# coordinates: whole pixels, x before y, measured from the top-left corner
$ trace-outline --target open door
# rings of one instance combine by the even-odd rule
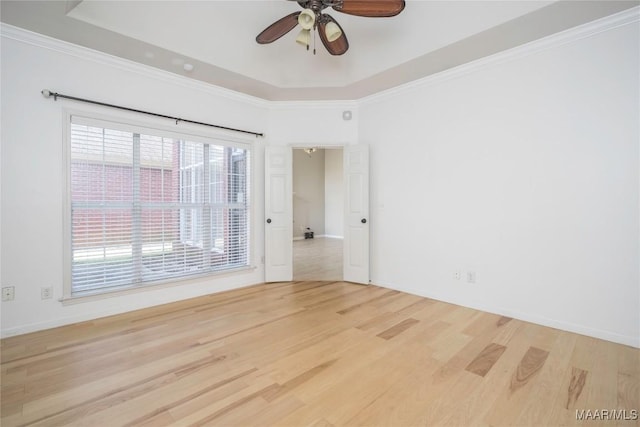
[[[344,232],[344,258],[343,277],[345,281],[365,284],[369,284],[369,165],[368,146],[364,145],[344,146],[345,213]]]
[[[292,163],[290,147],[265,147],[265,278],[266,282],[292,281],[293,276],[292,231],[293,222],[292,205]]]

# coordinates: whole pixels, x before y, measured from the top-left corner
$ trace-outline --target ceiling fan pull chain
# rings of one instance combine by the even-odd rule
[[[316,30],[314,26],[313,39],[313,46],[314,44],[313,54],[316,55]]]

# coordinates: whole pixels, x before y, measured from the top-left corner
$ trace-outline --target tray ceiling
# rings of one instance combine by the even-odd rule
[[[316,55],[295,43],[298,28],[270,45],[258,45],[255,36],[274,21],[300,8],[296,2],[281,0],[241,1],[93,1],[1,1],[0,16],[3,22],[110,54],[265,99],[284,100],[356,99],[511,48],[637,5],[637,1],[430,1],[408,0],[405,10],[398,16],[390,18],[367,18],[345,15],[330,9],[326,10],[342,25],[351,46],[345,55],[335,57],[328,54],[316,36]],[[193,69],[185,70],[184,64],[192,65]]]

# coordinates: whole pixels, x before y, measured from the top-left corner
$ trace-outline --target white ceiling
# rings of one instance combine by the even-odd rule
[[[546,5],[551,2],[441,2],[409,1],[404,11],[396,17],[375,19],[352,16],[326,9],[341,24],[350,42],[351,49],[343,56],[333,58],[323,47],[318,38],[315,56],[296,43],[297,28],[270,45],[260,45],[255,42],[256,35],[267,26],[286,15],[301,9],[297,2],[279,1],[262,1],[110,2],[83,1],[67,15],[101,27],[181,54],[283,88],[344,86],[400,64]]]
[[[404,12],[393,18],[368,18],[352,16],[326,9],[342,26],[349,40],[350,50],[342,56],[329,56],[317,37],[316,55],[295,43],[297,28],[270,45],[258,45],[255,36],[271,23],[292,12],[301,10],[296,2],[283,0],[223,1],[77,1],[2,1],[0,15],[4,22],[135,61],[270,100],[321,99],[355,99],[599,18],[636,5],[639,1],[451,1],[430,1],[408,0]],[[194,69],[188,72],[183,69],[183,63],[193,64]]]

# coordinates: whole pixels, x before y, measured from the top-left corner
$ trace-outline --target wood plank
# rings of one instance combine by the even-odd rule
[[[392,339],[393,338],[419,322],[418,320],[411,318],[405,320],[378,334],[377,336],[386,340]]]
[[[566,410],[567,409],[575,407],[576,402],[580,396],[584,388],[587,378],[588,372],[578,368],[573,367],[571,375],[571,381],[568,389],[567,400],[565,406]]]
[[[495,343],[491,343],[478,354],[465,369],[468,371],[480,376],[484,377],[490,370],[504,352],[506,347]]]
[[[535,347],[530,347],[518,365],[512,377],[510,388],[513,393],[528,383],[531,379],[543,366],[548,356],[548,352]]]

